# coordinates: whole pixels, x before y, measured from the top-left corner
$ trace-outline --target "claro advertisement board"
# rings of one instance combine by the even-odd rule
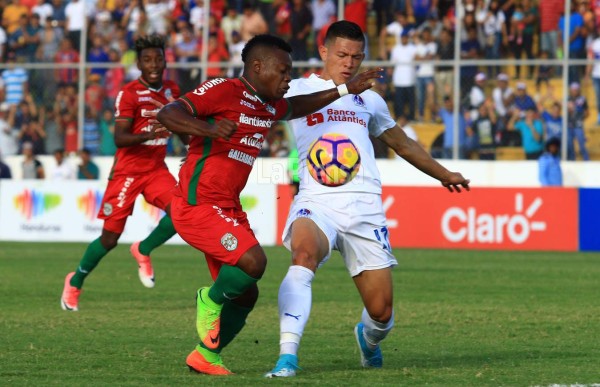
[[[392,247],[425,248],[446,248],[500,250],[533,250],[578,251],[578,190],[573,188],[473,188],[470,192],[452,193],[441,187],[406,187],[384,186],[382,196],[383,203],[386,214]],[[281,241],[281,231],[284,225],[291,196],[287,187],[280,186],[278,194],[280,203],[278,229],[278,241]]]

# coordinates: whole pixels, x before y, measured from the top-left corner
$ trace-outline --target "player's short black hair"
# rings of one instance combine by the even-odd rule
[[[287,42],[280,38],[276,36],[267,34],[261,34],[255,36],[248,41],[244,47],[241,54],[243,63],[246,63],[250,56],[253,51],[258,47],[273,48],[282,50],[288,53],[292,53],[292,48]]]
[[[333,42],[337,37],[361,42],[365,45],[365,38],[362,29],[356,23],[349,21],[345,20],[341,20],[331,24],[327,31],[325,39],[325,43],[326,45]]]
[[[165,40],[163,36],[156,34],[145,36],[141,36],[136,39],[134,43],[135,50],[139,58],[143,50],[150,48],[156,48],[161,49],[164,54],[165,48]]]
[[[561,144],[561,140],[560,139],[556,137],[553,137],[546,141],[545,148],[548,152],[551,146],[556,146],[560,149]]]

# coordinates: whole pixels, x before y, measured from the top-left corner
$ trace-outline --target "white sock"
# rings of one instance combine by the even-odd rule
[[[364,326],[363,333],[366,342],[368,347],[373,351],[377,346],[387,335],[391,330],[394,324],[394,312],[392,312],[392,315],[389,321],[386,323],[377,322],[370,317],[365,307],[362,313],[362,318],[361,320]]]
[[[280,322],[280,354],[297,354],[300,340],[309,317],[312,303],[312,293],[311,284],[315,274],[311,270],[299,265],[295,265],[290,267],[285,277],[280,286],[278,299]]]

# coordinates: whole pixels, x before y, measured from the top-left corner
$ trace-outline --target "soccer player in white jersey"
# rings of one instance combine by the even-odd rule
[[[449,171],[432,158],[421,146],[409,138],[391,117],[385,101],[373,91],[368,90],[358,95],[346,95],[314,114],[291,121],[299,153],[300,190],[293,202],[283,234],[284,245],[292,251],[292,263],[279,289],[280,343],[280,356],[273,370],[267,373],[266,377],[294,377],[298,368],[297,353],[301,337],[309,317],[312,299],[311,284],[317,268],[327,261],[333,248],[340,252],[364,303],[362,315],[354,330],[360,350],[362,367],[382,367],[383,360],[379,344],[390,331],[394,323],[392,275],[391,268],[397,264],[389,245],[386,221],[381,199],[381,183],[369,134],[379,137],[398,154],[420,170],[438,180],[451,192],[469,191],[469,181],[459,173]],[[324,46],[318,48],[324,64],[322,74],[292,81],[287,96],[310,93],[343,84],[357,73],[364,57],[364,36],[359,26],[346,20],[332,23],[327,32]],[[305,161],[309,145],[320,136],[332,132],[347,135],[359,149],[361,160],[359,175],[348,184],[334,188],[320,185],[307,173]]]

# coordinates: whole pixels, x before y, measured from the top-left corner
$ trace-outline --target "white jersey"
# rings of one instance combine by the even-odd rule
[[[373,147],[368,134],[378,137],[386,130],[396,125],[390,114],[386,103],[377,93],[368,90],[358,95],[350,94],[340,98],[324,108],[308,116],[290,121],[296,140],[299,162],[300,194],[314,195],[333,193],[370,193],[381,194],[381,181],[379,172],[376,165]],[[312,178],[308,172],[306,164],[306,157],[310,146],[317,138],[327,133],[339,133],[349,137],[358,149],[360,154],[361,163],[358,175],[350,182],[345,185],[337,187],[329,187],[321,185]],[[336,84],[331,80],[324,81],[318,76],[313,74],[307,78],[292,80],[286,97],[311,93],[333,88]]]

